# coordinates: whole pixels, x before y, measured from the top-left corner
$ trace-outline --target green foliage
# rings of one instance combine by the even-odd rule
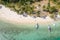
[[[33,0],[1,0],[5,3],[18,3],[18,2],[23,5],[27,3],[25,2],[29,2]]]
[[[44,5],[43,7],[43,11],[49,12],[49,8],[48,7]]]
[[[58,10],[55,6],[49,7],[43,6],[43,11],[50,12],[50,13],[57,12],[58,12]]]
[[[57,0],[52,0],[55,2],[57,2]]]
[[[33,6],[31,7],[30,5],[27,5],[23,6],[22,10],[28,13],[28,14],[32,12],[34,8]]]
[[[31,14],[34,10],[34,6],[30,4],[36,2],[37,0],[0,0],[0,3],[5,4],[3,5],[7,6],[15,11],[19,14],[23,14],[21,13],[26,12],[29,14]],[[50,7],[50,0],[48,0],[48,3],[46,7],[44,4],[43,8],[43,12],[44,11],[52,13],[58,11],[56,8],[58,8],[53,6],[54,7]],[[52,0],[52,1],[56,2],[58,7],[60,8],[60,5],[59,7],[60,3],[60,2],[56,0]],[[40,13],[39,14],[39,10],[37,13],[38,17]],[[43,0],[39,0],[38,1],[42,1]],[[40,6],[40,5],[39,4],[39,6]]]
[[[45,5],[42,7],[45,8]]]
[[[54,18],[54,14],[51,14],[50,17],[53,18]]]
[[[15,3],[20,1],[18,0],[2,0],[2,1],[10,3],[14,2]]]
[[[59,11],[53,6],[54,7],[50,7],[49,11],[50,13],[57,12]]]
[[[60,11],[58,14],[60,15]]]
[[[40,11],[38,11],[37,14],[38,17],[40,17]]]
[[[9,7],[12,8],[13,8],[13,10],[19,13],[19,14],[23,12],[31,13],[33,11],[34,7],[32,6],[31,8],[30,2],[34,0],[1,0],[2,4],[4,4],[4,5]],[[21,11],[21,12],[20,13],[20,11]]]
[[[55,3],[56,4],[60,2],[60,0],[52,0],[54,4]]]

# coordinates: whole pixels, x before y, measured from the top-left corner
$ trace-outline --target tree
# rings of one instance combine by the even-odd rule
[[[54,6],[49,8],[51,9],[49,10],[51,14],[51,16],[49,17],[54,18],[55,21],[57,16],[58,12],[57,14],[58,11]]]

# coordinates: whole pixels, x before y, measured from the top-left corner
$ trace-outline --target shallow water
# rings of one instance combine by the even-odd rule
[[[21,24],[16,25],[16,24],[11,24],[12,23],[4,22],[4,21],[0,21],[0,40],[60,40],[60,22],[57,22],[55,23],[56,24],[56,26],[54,26],[52,24],[50,24],[52,28],[52,32],[50,32],[48,31],[47,25],[40,25],[39,29],[38,30],[35,27],[33,27],[34,25],[23,25],[23,24],[21,25]],[[32,28],[30,26],[32,26]],[[28,27],[29,26],[29,27]],[[30,28],[29,27],[30,27]]]

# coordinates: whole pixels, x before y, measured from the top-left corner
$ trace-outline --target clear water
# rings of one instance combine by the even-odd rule
[[[47,26],[48,25],[40,25],[39,29],[38,30],[34,27],[33,26],[35,25],[25,25],[21,24],[15,25],[17,24],[11,24],[7,22],[1,21],[0,22],[0,40],[60,40],[60,22],[58,22],[57,21],[56,26],[54,26],[51,24],[50,24],[52,28],[52,32],[49,32]],[[28,26],[32,26],[32,29],[31,27],[29,28]]]

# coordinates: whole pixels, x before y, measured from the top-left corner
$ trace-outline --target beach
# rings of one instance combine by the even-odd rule
[[[9,9],[9,8],[2,5],[1,4],[2,8],[1,10],[0,8],[0,40],[60,40],[60,22],[54,23],[57,22],[53,20],[55,19],[53,19],[48,16],[44,19],[44,18],[39,17],[35,18],[31,16],[27,15],[29,16],[25,17],[23,15],[19,15],[15,12]],[[52,30],[50,33],[48,30],[48,25],[50,25],[52,29]],[[39,24],[39,28],[37,30],[36,27],[37,22]],[[54,25],[53,26],[53,24],[54,24]],[[56,24],[56,25],[55,26],[55,24]]]
[[[20,15],[13,11],[9,9],[9,8],[2,5],[1,4],[2,8],[0,10],[0,18],[1,20],[5,20],[11,23],[24,24],[37,24],[35,23],[44,24],[49,24],[54,22],[54,20],[48,16],[44,19],[45,18],[39,18],[41,17],[34,18],[28,15],[29,16],[25,17],[22,15]]]

